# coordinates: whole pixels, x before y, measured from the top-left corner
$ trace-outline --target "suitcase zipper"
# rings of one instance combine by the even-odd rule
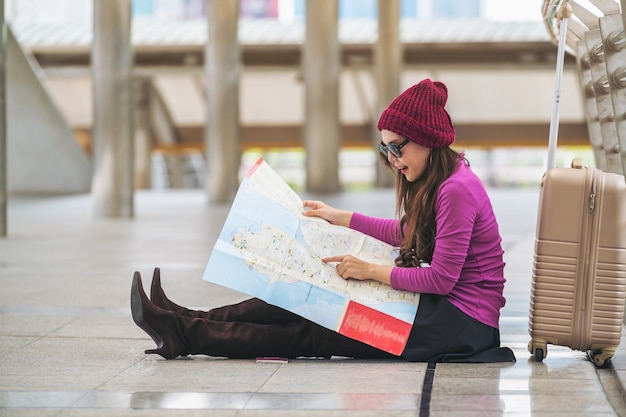
[[[582,286],[579,313],[579,320],[578,327],[579,331],[578,350],[585,350],[589,347],[591,335],[591,327],[590,329],[591,318],[587,316],[593,313],[592,309],[588,307],[590,293],[594,279],[591,268],[595,263],[595,242],[597,238],[597,216],[595,216],[596,196],[596,183],[598,179],[597,171],[591,167],[587,167],[589,185],[588,205],[587,209],[588,215],[586,220],[584,233],[581,237],[580,246],[584,250],[583,257],[583,268],[581,278]],[[589,314],[584,314],[586,310]]]

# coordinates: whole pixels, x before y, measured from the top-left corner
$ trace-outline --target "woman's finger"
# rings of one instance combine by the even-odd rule
[[[321,259],[323,263],[336,262],[342,262],[344,259],[346,255],[334,255],[336,256],[325,257]]]

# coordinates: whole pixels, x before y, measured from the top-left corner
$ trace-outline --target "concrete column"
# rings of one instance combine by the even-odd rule
[[[7,162],[7,139],[6,116],[6,62],[7,30],[4,14],[4,0],[0,0],[0,237],[6,237],[8,232],[7,219],[8,188],[7,171],[8,173]]]
[[[338,35],[338,0],[306,0],[306,37],[303,54],[303,71],[305,87],[305,112],[304,135],[306,154],[306,188],[308,192],[321,193],[332,193],[340,190],[338,155],[340,148],[339,93],[340,53]]]
[[[94,203],[94,212],[97,217],[134,217],[133,126],[132,79],[131,75],[133,55],[131,41],[131,0],[110,0],[104,1],[94,0],[94,31],[92,55],[93,90],[94,109],[93,130],[94,169],[92,185],[92,195]]]
[[[381,141],[377,126],[378,118],[382,112],[388,105],[400,92],[400,84],[401,68],[403,60],[403,50],[399,35],[400,13],[400,0],[378,0],[378,39],[375,45],[374,55],[375,77],[377,88],[377,98],[375,116],[372,128],[373,145],[377,150],[377,144]],[[376,164],[376,187],[388,187],[393,185],[395,180],[393,175],[381,164]]]
[[[206,188],[210,202],[227,202],[233,199],[238,187],[238,173],[240,162],[239,91],[240,65],[240,51],[238,37],[239,0],[207,0],[208,39],[205,51],[205,63],[207,110],[207,125],[205,131],[205,152],[207,163]]]
[[[135,105],[134,112],[134,184],[136,189],[146,189],[151,188],[152,152],[153,143],[152,136],[150,115],[151,85],[151,80],[147,78],[140,78],[135,80],[133,84],[134,90]]]

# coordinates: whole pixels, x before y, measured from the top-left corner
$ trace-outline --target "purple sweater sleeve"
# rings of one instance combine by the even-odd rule
[[[439,191],[436,207],[436,223],[437,227],[436,246],[430,268],[410,268],[394,267],[391,274],[391,283],[394,288],[416,292],[439,294],[445,295],[450,292],[457,282],[467,254],[476,212],[476,202],[471,193],[456,182],[449,182],[443,184]],[[401,242],[401,237],[399,233],[399,220],[369,217],[359,213],[354,213],[350,223],[350,228],[355,229],[394,246],[399,246]]]
[[[389,219],[370,217],[356,212],[353,213],[349,227],[352,229],[359,231],[384,242],[394,246],[399,246],[401,242],[401,237],[399,233],[399,220],[395,219]]]

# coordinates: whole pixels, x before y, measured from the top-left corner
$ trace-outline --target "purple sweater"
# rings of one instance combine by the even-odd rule
[[[503,254],[498,226],[489,198],[481,181],[464,162],[458,168],[440,187],[435,204],[436,216],[436,231],[434,252],[430,267],[394,267],[391,274],[391,284],[393,288],[416,292],[437,294],[446,296],[450,302],[466,314],[485,324],[498,329],[500,310],[504,305],[503,289],[505,280]],[[351,220],[350,227],[395,246],[400,246],[398,229],[400,220],[369,217],[355,212]]]

